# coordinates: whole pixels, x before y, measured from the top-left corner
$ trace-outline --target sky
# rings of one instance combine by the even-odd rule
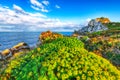
[[[115,22],[119,22],[120,20],[120,4],[119,6],[120,0],[0,0],[0,32],[9,31],[13,32],[18,31],[22,32],[25,31],[44,31],[48,30],[57,31],[74,31],[74,29],[78,29],[82,25],[86,25],[88,21],[89,21],[98,17],[108,17],[111,21]]]

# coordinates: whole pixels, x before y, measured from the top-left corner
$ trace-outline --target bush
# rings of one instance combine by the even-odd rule
[[[45,31],[47,32],[42,32],[39,38],[42,43],[45,43],[50,42],[55,39],[58,38],[62,38],[64,36],[58,33],[54,33],[50,31]]]
[[[81,40],[81,41],[85,42],[89,40],[89,37],[87,36],[83,36]]]
[[[7,76],[8,79],[13,79],[17,80],[21,79],[25,80],[29,79],[30,80],[62,80],[68,79],[71,80],[119,80],[120,78],[120,72],[115,68],[117,67],[112,66],[112,64],[105,59],[101,57],[94,54],[95,53],[90,53],[86,50],[84,48],[84,44],[80,41],[75,38],[59,38],[52,42],[48,44],[48,43],[43,45],[39,48],[32,51],[22,59],[15,61],[17,60],[10,62],[11,66],[8,67],[5,71],[4,75]]]

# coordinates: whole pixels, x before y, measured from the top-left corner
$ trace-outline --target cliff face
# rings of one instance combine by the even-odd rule
[[[97,20],[93,19],[87,24],[89,25],[84,27],[78,31],[79,34],[83,34],[87,32],[91,32],[89,33],[100,31],[107,30],[108,28],[104,26],[101,22],[95,21]]]
[[[109,18],[106,18],[102,17],[100,18],[96,18],[96,21],[103,23],[110,23],[110,22]]]

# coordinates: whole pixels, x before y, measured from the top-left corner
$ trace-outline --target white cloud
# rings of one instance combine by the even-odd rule
[[[39,11],[40,9],[39,8],[32,5],[31,4],[31,8],[33,8],[35,10]]]
[[[92,20],[89,18],[86,19],[87,23],[88,22]]]
[[[45,7],[41,4],[43,3],[41,3],[36,0],[30,0],[31,3],[36,6],[42,8],[43,8]]]
[[[59,5],[55,5],[55,7],[59,9],[60,8],[61,8]]]
[[[14,4],[13,3],[13,8],[20,11],[22,11],[24,10],[20,7]]]
[[[27,14],[22,8],[14,4],[13,3],[13,8],[16,13]],[[12,11],[11,10],[11,12],[12,12]]]
[[[35,10],[42,11],[42,12],[49,12],[44,5],[48,5],[49,3],[48,1],[39,2],[38,0],[30,0],[31,3],[31,8],[35,9]],[[44,4],[44,5],[43,4]]]
[[[44,12],[50,12],[46,9],[43,9],[42,7],[41,11]]]
[[[43,0],[45,1],[42,1],[43,4],[47,6],[49,5],[49,1]]]
[[[32,13],[24,11],[22,8],[14,4],[13,6],[13,10],[9,8],[0,6],[0,31],[35,31],[50,30],[71,30],[76,27],[76,24],[74,24],[70,22],[62,22],[58,19],[53,19],[49,18],[46,16],[40,13]]]

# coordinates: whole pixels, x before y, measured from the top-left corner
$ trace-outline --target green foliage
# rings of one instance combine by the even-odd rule
[[[98,36],[103,32],[101,31],[96,32],[92,33],[93,35]]]
[[[10,63],[11,65],[6,69],[4,75],[8,74],[11,76],[7,76],[8,79],[13,80],[18,80],[20,79],[25,80],[63,80],[67,79],[72,80],[119,80],[120,78],[120,72],[105,59],[101,58],[103,57],[98,56],[93,53],[89,53],[88,51],[84,49],[84,44],[76,38],[69,38],[65,37],[67,38],[59,38],[54,41],[50,43],[45,44],[41,46],[40,45],[40,49],[36,49],[32,51],[22,58],[17,60],[15,60]]]
[[[120,66],[120,43],[119,39],[117,39],[106,37],[108,38],[104,37],[106,38],[102,37],[94,37],[96,38],[92,38],[88,41],[84,42],[85,44],[85,48],[89,51],[94,52],[94,53],[103,57],[107,59],[117,67],[119,64]]]
[[[113,23],[109,23],[103,24],[106,26],[111,30],[120,30],[120,23],[118,22],[111,22]]]
[[[81,41],[85,42],[90,38],[87,36],[83,36],[81,40]]]

